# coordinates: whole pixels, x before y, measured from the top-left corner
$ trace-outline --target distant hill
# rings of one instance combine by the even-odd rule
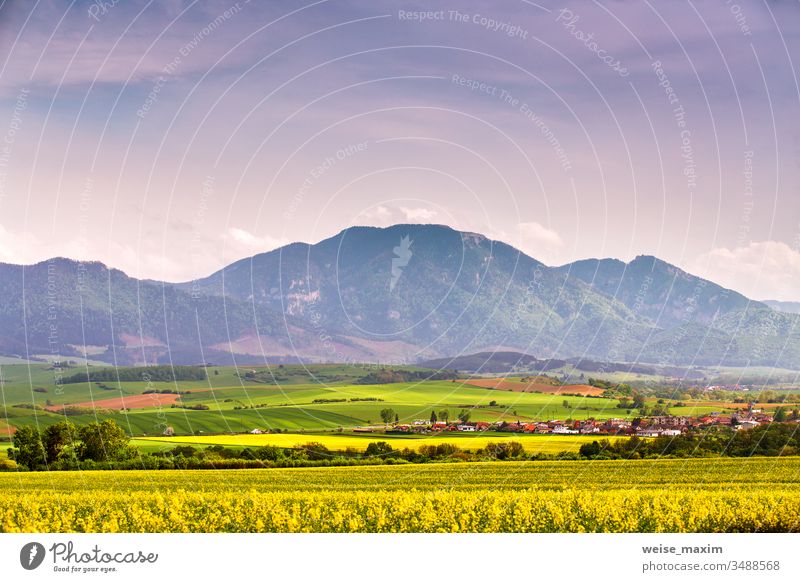
[[[617,372],[625,372],[634,374],[661,375],[690,378],[702,377],[702,375],[692,370],[675,366],[658,366],[653,364],[600,361],[581,358],[555,359],[541,360],[529,355],[516,352],[502,351],[504,352],[487,352],[421,361],[420,366],[438,370],[456,370],[460,372],[472,373],[523,375],[534,373],[544,373],[562,368],[568,365],[576,370],[589,373],[594,372],[612,373]]]
[[[786,313],[800,314],[800,302],[776,301],[770,300],[766,300],[761,302],[767,305],[774,310]]]
[[[457,370],[462,372],[491,374],[498,373],[512,373],[543,372],[562,367],[568,363],[564,360],[541,360],[533,356],[517,352],[503,351],[501,352],[484,352],[447,358],[432,359],[419,362],[422,367],[438,370]]]
[[[40,354],[84,355],[108,362],[162,364],[297,362],[378,362],[390,366],[433,360],[454,354],[489,352],[521,352],[540,362],[569,359],[673,365],[761,365],[800,369],[800,333],[797,314],[783,313],[683,271],[656,258],[642,255],[629,263],[608,259],[588,260],[551,268],[506,244],[476,233],[460,232],[444,226],[403,224],[385,228],[353,227],[316,244],[296,243],[236,262],[202,280],[175,285],[134,279],[105,265],[56,259],[32,266],[0,265],[0,355],[28,357]]]

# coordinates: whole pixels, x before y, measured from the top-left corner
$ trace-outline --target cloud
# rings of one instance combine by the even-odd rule
[[[394,212],[389,208],[383,205],[379,205],[361,212],[356,218],[354,223],[359,224],[363,224],[371,226],[387,226],[393,222]]]
[[[107,245],[96,244],[90,247],[88,241],[79,237],[47,243],[30,232],[12,232],[0,225],[0,262],[14,264],[31,265],[57,257],[61,257],[82,261],[99,261],[110,267],[119,269],[132,277],[176,281],[187,280],[195,274],[196,266],[190,261],[180,261],[166,255],[164,249],[155,241],[146,238],[141,245],[134,246],[113,241]]]
[[[548,228],[536,222],[523,222],[518,225],[519,234],[522,244],[526,247],[551,251],[562,247],[564,243],[560,235],[554,230]]]
[[[422,207],[414,207],[379,205],[361,212],[356,218],[355,223],[361,225],[384,227],[400,223],[430,223],[439,217],[439,213],[434,209]]]
[[[509,231],[486,225],[477,225],[470,229],[461,229],[483,233],[490,238],[501,241],[514,247],[531,257],[548,264],[560,263],[562,259],[561,252],[564,245],[562,237],[554,230],[546,227],[537,222],[531,221],[519,223],[514,231]]]
[[[36,262],[43,259],[44,245],[39,239],[29,232],[21,233],[15,233],[6,229],[0,224],[0,262],[15,264],[28,264]]]
[[[400,207],[400,210],[408,221],[418,223],[429,222],[438,216],[438,213],[434,210],[423,208],[414,208]]]
[[[255,252],[259,253],[263,252],[267,252],[290,243],[295,242],[282,238],[276,238],[268,235],[262,236],[255,235],[241,228],[232,227],[227,230],[225,241],[234,251],[241,251],[249,253]]]
[[[749,245],[732,249],[724,248],[716,248],[698,257],[692,265],[694,272],[717,283],[740,292],[753,299],[762,300],[770,299],[788,301],[800,301],[800,252],[785,243],[776,241],[751,242]]]

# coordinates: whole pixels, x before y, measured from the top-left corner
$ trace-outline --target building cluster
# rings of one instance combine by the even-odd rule
[[[714,412],[700,417],[682,416],[655,416],[632,419],[618,418],[599,420],[554,420],[537,422],[509,421],[487,422],[431,422],[424,420],[416,420],[411,423],[395,425],[385,432],[393,434],[427,434],[439,432],[483,432],[487,431],[517,433],[563,435],[634,436],[646,437],[677,436],[687,432],[720,426],[729,426],[741,431],[772,422],[772,416],[759,409],[748,408],[737,413],[729,414]],[[364,428],[356,430],[364,432],[371,432],[375,429]]]

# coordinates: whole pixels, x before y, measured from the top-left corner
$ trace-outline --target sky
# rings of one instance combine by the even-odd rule
[[[445,224],[508,242],[551,266],[589,257],[631,258],[651,254],[757,299],[800,300],[800,6],[797,2],[612,0],[557,2],[465,0],[447,2],[315,1],[0,1],[0,262],[31,264],[54,256],[100,261],[138,277],[180,282],[205,276],[238,259],[296,241],[317,242],[351,225],[387,225],[404,222]]]

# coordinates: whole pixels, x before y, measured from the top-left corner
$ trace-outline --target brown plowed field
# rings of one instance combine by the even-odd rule
[[[553,394],[573,394],[589,396],[599,396],[603,394],[603,389],[587,385],[576,385],[554,386],[549,384],[535,383],[526,383],[498,378],[490,379],[472,379],[465,381],[465,384],[479,387],[518,392],[535,392]]]
[[[121,397],[97,400],[93,402],[73,403],[47,407],[47,410],[54,412],[60,411],[63,406],[69,407],[92,408],[117,410],[126,409],[138,409],[162,406],[168,406],[177,402],[180,395],[176,394],[164,394],[153,393],[149,394],[133,395]]]

